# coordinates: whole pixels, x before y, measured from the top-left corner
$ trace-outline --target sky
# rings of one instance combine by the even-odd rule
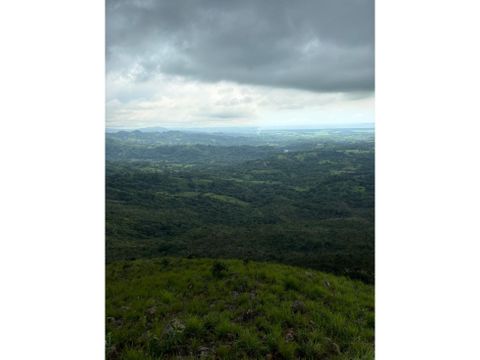
[[[313,128],[328,124],[350,124],[373,123],[374,117],[374,0],[120,0],[107,0],[106,15],[106,123],[109,128],[174,127],[221,127],[236,126]]]

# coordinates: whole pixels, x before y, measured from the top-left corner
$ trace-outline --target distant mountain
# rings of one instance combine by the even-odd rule
[[[131,131],[131,129],[126,129],[112,128],[108,128],[108,126],[105,130],[106,133],[116,133],[122,131]]]
[[[130,132],[132,132],[139,131],[145,133],[165,132],[171,130],[163,127],[156,127],[136,128],[110,128],[106,127],[106,133]]]
[[[174,130],[182,131],[186,132],[209,133],[214,133],[235,134],[255,134],[260,129],[257,127],[206,127],[202,128],[175,128]]]
[[[270,126],[262,127],[261,130],[269,131],[270,130],[287,130],[291,131],[312,130],[335,129],[375,129],[375,123],[323,123],[325,124],[309,125],[300,125],[296,127],[288,126]]]
[[[307,131],[327,129],[329,130],[338,129],[375,129],[375,123],[357,123],[353,124],[339,123],[335,124],[320,124],[316,126],[299,126],[294,128],[290,126],[279,126],[257,127],[213,127],[171,128],[161,127],[127,128],[106,128],[106,133],[131,132],[154,133],[162,133],[174,131],[176,132],[191,133],[223,134],[249,135],[256,134],[261,132],[278,131]]]
[[[165,132],[171,130],[164,127],[148,127],[144,128],[134,129],[143,132]]]

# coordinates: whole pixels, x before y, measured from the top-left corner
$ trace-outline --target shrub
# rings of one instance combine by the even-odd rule
[[[228,270],[228,267],[223,263],[218,261],[214,263],[211,270],[213,276],[217,278],[219,278],[224,277]]]

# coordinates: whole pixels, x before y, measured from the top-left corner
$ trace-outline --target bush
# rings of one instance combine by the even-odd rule
[[[228,269],[228,267],[223,263],[218,261],[214,263],[211,270],[212,271],[212,275],[217,278],[222,278],[227,273]]]

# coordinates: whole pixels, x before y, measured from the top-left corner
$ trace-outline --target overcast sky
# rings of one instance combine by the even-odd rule
[[[178,127],[220,126],[313,127],[325,124],[374,122],[374,0],[111,0],[107,0],[106,41],[107,126],[123,128],[155,126]]]

